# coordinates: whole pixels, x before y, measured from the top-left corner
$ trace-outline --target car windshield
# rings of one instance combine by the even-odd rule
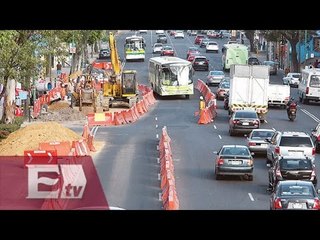
[[[217,43],[213,42],[208,42],[208,45],[217,45]]]
[[[311,160],[305,159],[281,159],[280,162],[280,168],[283,170],[312,170],[312,164]]]
[[[262,139],[271,138],[273,136],[274,132],[270,131],[253,131],[251,137],[253,139]]]
[[[236,112],[235,114],[235,118],[256,118],[254,119],[258,118],[256,112]]]
[[[166,46],[162,48],[164,49],[162,50],[172,50],[172,47],[168,46]]]
[[[162,47],[164,45],[160,44],[155,44],[154,47]]]
[[[224,73],[220,71],[212,71],[210,75],[221,75],[219,76],[224,75]]]
[[[195,61],[198,62],[202,61],[206,61],[206,58],[195,58]]]
[[[221,155],[239,155],[246,156],[250,155],[250,153],[248,149],[244,147],[224,147],[221,152]]]
[[[312,143],[310,137],[304,137],[288,136],[284,136],[281,138],[280,145],[281,146],[298,147],[312,147]]]
[[[158,37],[161,38],[166,38],[166,35],[164,34],[159,34]]]
[[[220,88],[230,88],[230,83],[228,82],[224,82],[220,84]]]
[[[275,65],[275,63],[271,61],[266,61],[265,60],[264,65],[273,66]]]
[[[313,196],[314,194],[311,185],[302,185],[304,186],[298,185],[289,185],[285,184],[281,186],[280,187],[279,191],[281,196]]]
[[[195,47],[191,47],[190,46],[189,51],[197,51],[199,50]]]
[[[296,74],[290,75],[294,78],[300,78],[300,75]]]

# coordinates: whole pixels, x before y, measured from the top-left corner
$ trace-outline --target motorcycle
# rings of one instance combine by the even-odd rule
[[[227,92],[224,97],[224,109],[227,110],[229,109],[229,95]]]
[[[297,103],[293,101],[287,106],[287,114],[290,121],[294,121],[296,117],[297,107]]]

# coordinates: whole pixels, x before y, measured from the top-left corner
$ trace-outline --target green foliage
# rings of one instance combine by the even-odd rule
[[[23,123],[24,119],[23,117],[16,117],[13,124],[0,124],[0,139],[5,139],[11,133],[19,129],[20,128],[22,123]]]

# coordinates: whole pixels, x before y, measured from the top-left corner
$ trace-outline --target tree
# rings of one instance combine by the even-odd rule
[[[266,39],[266,40],[271,41],[278,42],[283,38],[289,42],[291,47],[291,61],[294,73],[295,72],[299,72],[299,64],[297,52],[297,45],[299,41],[304,39],[304,35],[303,35],[301,30],[263,30],[265,31],[261,31],[264,35]],[[310,34],[314,34],[314,30],[308,30],[307,32],[310,36]]]
[[[254,38],[255,30],[244,30],[245,35],[248,40],[249,40],[250,44],[250,52],[254,52],[255,51],[254,44]]]

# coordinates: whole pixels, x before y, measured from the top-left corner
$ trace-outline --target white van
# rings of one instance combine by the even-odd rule
[[[310,99],[311,100],[316,101],[320,101],[320,69],[318,68],[313,68],[309,69],[306,69],[302,70],[301,76],[301,80],[298,87],[298,91],[299,101],[305,104],[308,104]]]

